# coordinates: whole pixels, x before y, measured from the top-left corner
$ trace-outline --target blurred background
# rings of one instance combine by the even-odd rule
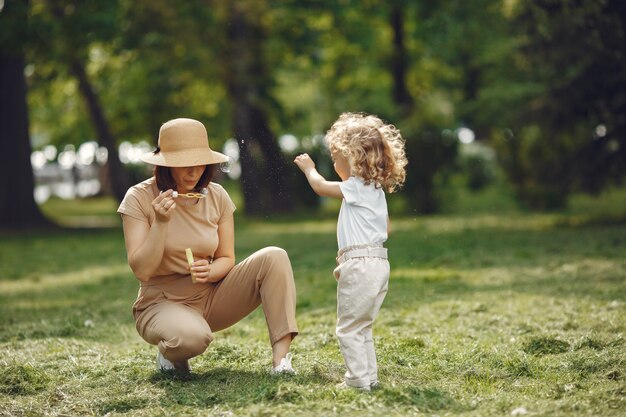
[[[172,1],[157,0],[0,0],[0,171],[4,184],[0,193],[0,228],[32,228],[58,222],[53,213],[73,207],[88,207],[102,219],[116,219],[115,208],[129,186],[151,176],[150,167],[138,161],[139,154],[155,149],[160,124],[175,117],[192,117],[206,124],[212,148],[230,155],[234,162],[229,172],[216,179],[230,191],[242,214],[272,218],[300,212],[322,212],[334,203],[317,199],[291,161],[297,153],[309,152],[326,178],[336,178],[323,142],[325,132],[342,111],[360,111],[375,114],[400,128],[406,143],[409,162],[407,180],[402,190],[389,198],[392,214],[413,216],[465,209],[566,210],[573,197],[609,193],[622,202],[626,162],[626,3],[622,0],[431,0],[341,0],[337,1],[201,0]]]

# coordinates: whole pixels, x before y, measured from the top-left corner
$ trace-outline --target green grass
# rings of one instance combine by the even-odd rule
[[[135,331],[130,311],[138,286],[126,264],[123,236],[119,227],[91,230],[80,229],[26,235],[2,234],[0,246],[0,416],[76,415],[199,416],[373,415],[386,416],[425,415],[504,416],[523,406],[531,416],[621,416],[626,406],[626,259],[626,227],[621,199],[609,194],[598,200],[581,197],[564,213],[533,214],[511,207],[500,213],[475,195],[459,195],[458,203],[469,209],[438,216],[393,218],[393,233],[388,243],[392,268],[390,290],[375,327],[382,388],[371,393],[336,390],[344,370],[334,331],[335,311],[335,282],[331,275],[335,253],[335,217],[299,219],[237,220],[237,255],[239,260],[262,246],[277,245],[287,249],[292,260],[298,293],[298,321],[301,333],[293,344],[294,365],[300,373],[292,378],[269,376],[270,355],[264,318],[259,310],[233,327],[216,334],[216,339],[203,355],[192,360],[192,375],[161,375],[154,370],[155,348],[142,341]],[[73,213],[59,200],[43,209],[69,224],[89,223],[80,216],[112,218],[113,202],[95,199]]]

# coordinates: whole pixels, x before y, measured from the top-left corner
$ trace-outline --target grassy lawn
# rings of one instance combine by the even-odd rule
[[[57,233],[0,234],[0,416],[76,415],[201,416],[377,415],[382,416],[430,415],[497,416],[622,416],[626,405],[626,227],[623,204],[625,194],[617,192],[597,200],[580,197],[566,213],[530,214],[508,206],[498,211],[468,195],[460,203],[468,209],[437,216],[392,218],[394,231],[388,243],[392,271],[390,290],[374,330],[376,338],[382,388],[370,393],[336,390],[344,371],[334,331],[335,313],[335,282],[331,275],[335,253],[335,214],[281,221],[237,220],[237,256],[239,260],[263,246],[278,245],[289,251],[296,277],[300,334],[293,344],[295,377],[273,377],[268,374],[271,357],[263,314],[259,310],[230,329],[217,333],[215,341],[203,355],[193,359],[191,376],[163,375],[155,371],[155,347],[145,344],[136,333],[130,311],[138,286],[126,263],[123,239],[119,226],[92,230],[72,229]],[[116,225],[113,202],[92,203],[61,216],[68,204],[56,200],[43,209],[66,225],[93,224]]]

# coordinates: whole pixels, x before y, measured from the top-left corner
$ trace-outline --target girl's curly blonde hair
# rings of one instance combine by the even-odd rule
[[[339,153],[346,158],[351,168],[351,174],[363,178],[366,184],[374,183],[378,187],[382,187],[389,192],[393,192],[405,182],[405,167],[408,162],[405,154],[404,141],[398,129],[390,124],[386,124],[377,116],[360,113],[342,113],[326,134],[326,141],[331,153]]]

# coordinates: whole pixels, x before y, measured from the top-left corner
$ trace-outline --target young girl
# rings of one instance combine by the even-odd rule
[[[334,168],[342,181],[327,181],[315,170],[315,164],[307,154],[298,155],[294,162],[302,170],[312,188],[318,195],[343,199],[338,220],[337,235],[339,248],[334,276],[338,280],[337,295],[337,324],[336,331],[347,369],[342,385],[368,391],[378,384],[376,357],[372,335],[372,326],[387,292],[390,268],[387,258],[387,249],[382,246],[388,237],[389,223],[384,189],[391,193],[404,183],[406,160],[403,140],[398,130],[375,116],[355,113],[343,113],[327,133],[326,139],[334,164]]]

